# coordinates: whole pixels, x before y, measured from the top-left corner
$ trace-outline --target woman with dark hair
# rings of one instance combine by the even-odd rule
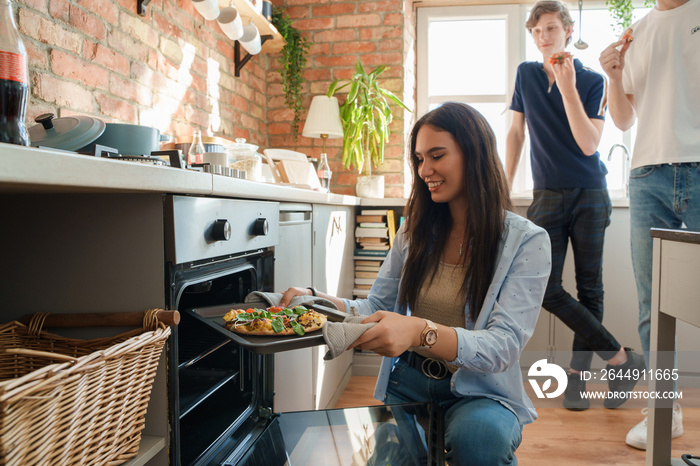
[[[495,135],[484,117],[472,107],[459,103],[446,103],[423,116],[413,127],[410,140],[410,161],[415,179],[405,211],[406,221],[398,231],[392,247],[367,298],[353,301],[317,293],[335,302],[342,311],[354,307],[367,317],[362,323],[376,323],[349,346],[374,351],[384,356],[374,396],[388,404],[412,402],[432,402],[444,412],[446,461],[453,465],[482,465],[518,464],[514,454],[521,441],[522,426],[536,419],[535,409],[524,391],[519,358],[535,327],[550,270],[549,238],[544,230],[512,212],[507,183],[496,149]],[[310,294],[308,289],[291,288],[283,295],[282,306],[295,295]]]

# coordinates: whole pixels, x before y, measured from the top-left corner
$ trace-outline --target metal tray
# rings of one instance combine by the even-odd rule
[[[266,302],[258,302],[238,303],[189,309],[185,311],[228,338],[257,354],[267,354],[315,346],[326,344],[321,330],[309,333],[302,336],[296,335],[276,336],[251,336],[235,333],[225,328],[223,316],[232,309],[245,309],[250,307],[263,308],[270,307]],[[327,315],[329,321],[342,322],[347,315],[343,312],[320,305],[305,306]]]

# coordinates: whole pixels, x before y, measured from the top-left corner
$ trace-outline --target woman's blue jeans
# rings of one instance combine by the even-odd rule
[[[651,301],[653,240],[650,235],[650,228],[678,229],[684,225],[690,229],[700,229],[700,163],[687,163],[683,164],[665,164],[639,167],[630,171],[630,210],[632,263],[636,281],[639,304],[639,333],[647,367],[649,367],[650,334],[651,326]]]
[[[418,370],[411,367],[399,359],[391,373],[385,404],[393,404],[413,402],[434,402],[443,410],[445,426],[445,459],[448,464],[458,466],[464,465],[479,466],[517,465],[515,451],[522,441],[522,428],[515,414],[497,401],[482,397],[458,397],[451,393],[450,386],[450,377],[440,380],[431,379]],[[410,446],[419,450],[424,447],[421,443],[416,442]]]

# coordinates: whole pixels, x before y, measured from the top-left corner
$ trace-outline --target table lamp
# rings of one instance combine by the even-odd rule
[[[303,137],[316,138],[321,138],[323,142],[322,152],[317,171],[321,186],[330,192],[330,181],[332,173],[327,162],[326,145],[326,139],[332,138],[335,139],[343,137],[342,123],[340,117],[338,101],[336,97],[330,97],[322,95],[313,97],[302,133]]]

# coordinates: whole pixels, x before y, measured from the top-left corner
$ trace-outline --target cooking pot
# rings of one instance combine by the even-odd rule
[[[73,116],[57,118],[51,112],[36,116],[35,120],[38,124],[29,128],[32,147],[42,146],[85,153],[92,153],[94,143],[114,148],[122,155],[147,155],[154,151],[160,150],[160,140],[169,140],[168,136],[161,136],[158,129],[146,126],[116,123],[105,123],[101,120],[90,116]]]
[[[91,152],[93,144],[98,144],[117,149],[121,155],[149,155],[151,152],[160,150],[160,143],[169,139],[168,135],[161,135],[157,128],[139,125],[116,123],[107,123],[104,131],[99,137],[83,148],[78,150],[78,152]]]

